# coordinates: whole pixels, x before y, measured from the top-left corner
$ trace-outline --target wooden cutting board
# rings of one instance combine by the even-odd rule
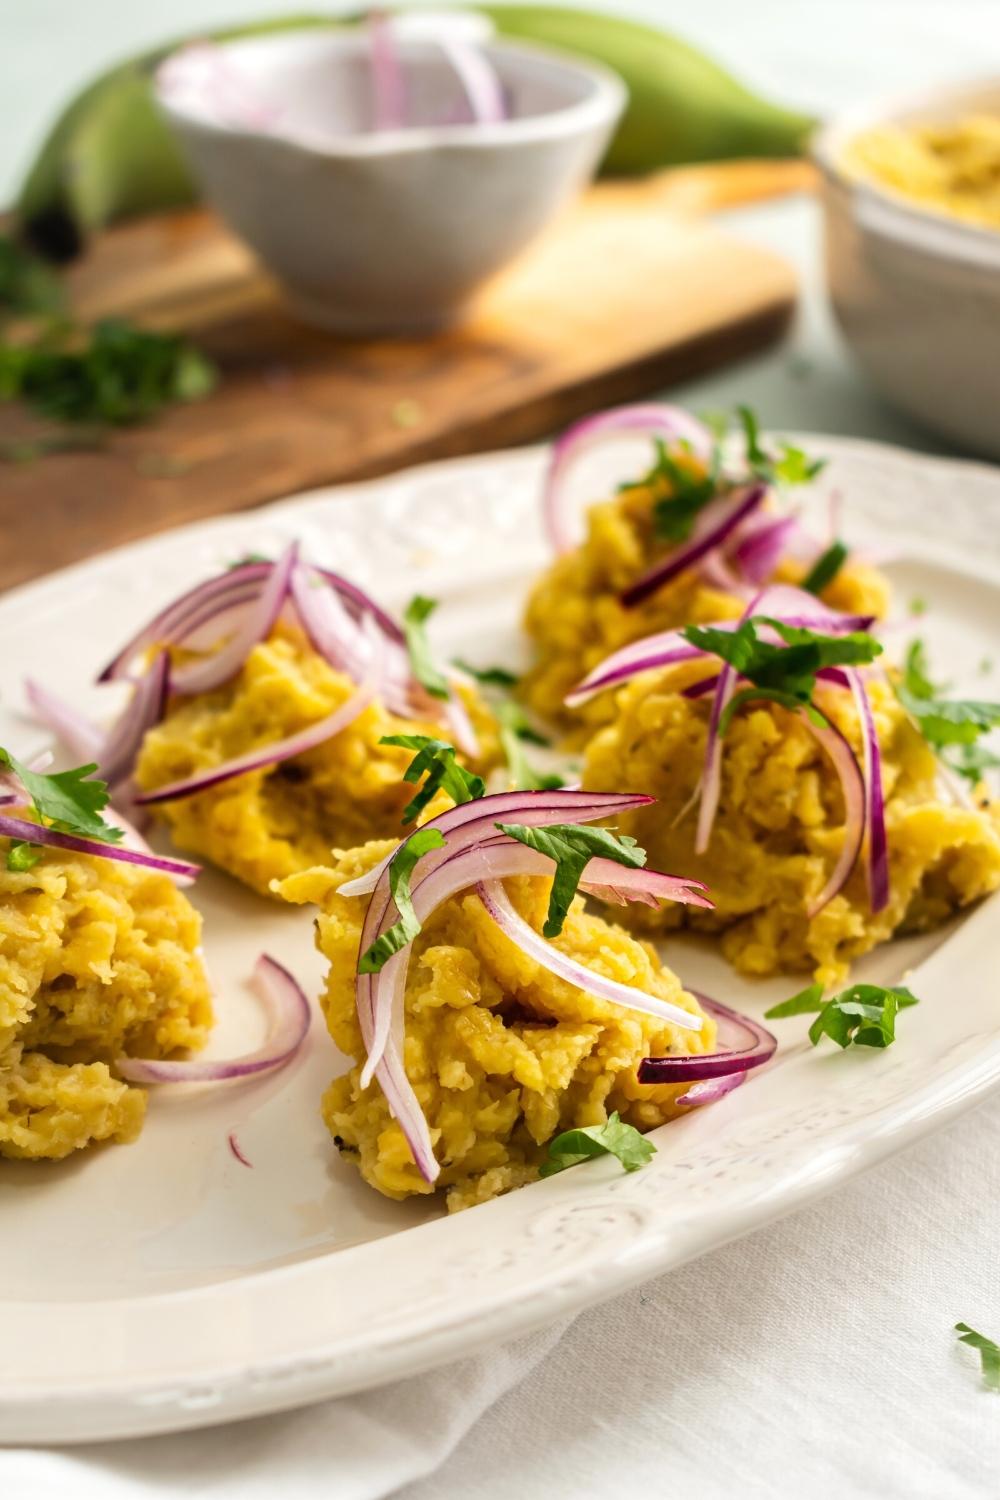
[[[28,462],[0,464],[0,588],[167,526],[255,505],[309,487],[383,473],[425,460],[536,439],[590,409],[635,397],[747,354],[781,335],[794,308],[795,284],[791,268],[765,249],[738,243],[705,220],[705,210],[809,186],[809,170],[800,163],[741,163],[669,172],[639,182],[598,184],[479,299],[464,326],[429,338],[348,339],[313,330],[296,322],[247,252],[205,211],[142,220],[103,234],[69,275],[72,306],[82,321],[118,314],[157,328],[188,331],[219,363],[223,379],[209,399],[169,411],[153,423],[115,432],[96,451],[51,453]],[[7,444],[38,430],[18,407],[0,409],[0,440]]]

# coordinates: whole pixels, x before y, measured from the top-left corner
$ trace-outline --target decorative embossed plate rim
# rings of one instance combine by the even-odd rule
[[[384,1211],[375,1238],[168,1291],[129,1290],[127,1265],[114,1295],[47,1298],[43,1260],[31,1296],[0,1296],[7,1360],[0,1362],[0,1441],[81,1441],[194,1427],[290,1407],[412,1374],[577,1310],[791,1211],[967,1108],[1000,1080],[1000,1020],[995,1013],[996,903],[969,914],[943,942],[886,949],[871,971],[889,974],[916,962],[923,1005],[907,1014],[904,1041],[886,1053],[854,1056],[809,1048],[795,1027],[783,1032],[779,1063],[717,1105],[658,1131],[654,1163],[632,1177],[599,1160],[451,1219],[433,1218],[387,1234]],[[117,551],[28,586],[0,600],[0,733],[25,734],[12,708],[25,664],[89,706],[82,684],[126,627],[188,578],[243,550],[265,550],[296,534],[310,554],[350,572],[395,604],[418,587],[447,601],[455,637],[488,658],[497,633],[511,644],[522,583],[545,559],[535,500],[543,452],[532,450],[453,461],[364,485],[303,496],[245,515],[206,522]],[[1000,600],[1000,471],[839,439],[802,439],[833,460],[825,482],[847,495],[850,533],[900,551],[900,577],[934,586],[948,602],[942,646],[971,673],[974,655],[991,636]],[[57,1180],[47,1202],[64,1202],[67,1256],[79,1231],[80,1194],[114,1168],[114,1147],[83,1172]],[[770,995],[728,978],[728,993],[759,1007]],[[16,1199],[0,1182],[0,1237]],[[179,1253],[167,1233],[164,1254]]]

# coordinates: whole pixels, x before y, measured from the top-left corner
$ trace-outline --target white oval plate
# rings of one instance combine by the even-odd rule
[[[904,1015],[897,1044],[884,1053],[809,1047],[803,1022],[782,1022],[779,1061],[718,1104],[656,1131],[657,1156],[645,1171],[624,1176],[613,1161],[596,1161],[450,1219],[426,1203],[395,1205],[372,1192],[334,1150],[318,1116],[319,1092],[342,1065],[319,1023],[297,1063],[276,1078],[227,1090],[153,1093],[142,1139],[56,1164],[0,1163],[0,1318],[6,1355],[0,1362],[0,1442],[78,1441],[194,1427],[294,1406],[412,1374],[595,1302],[798,1207],[963,1110],[1000,1079],[997,905],[991,902],[933,939],[889,946],[857,971],[885,981],[907,972],[924,1003]],[[247,551],[271,550],[297,535],[311,557],[347,572],[397,606],[418,589],[444,601],[435,622],[442,647],[482,661],[519,661],[518,615],[526,585],[547,558],[536,506],[543,453],[537,450],[455,461],[186,528],[114,552],[12,593],[0,602],[0,743],[33,750],[45,740],[19,713],[25,671],[99,715],[117,706],[88,683],[126,632],[192,580]],[[935,606],[919,626],[959,687],[998,697],[981,669],[1000,617],[1000,470],[918,457],[857,441],[803,439],[833,460],[820,486],[846,495],[848,535],[897,550],[892,570],[902,602],[919,593]],[[322,976],[307,913],[276,907],[209,872],[196,887],[221,1016],[211,1050],[226,1054],[256,1042],[260,1018],[244,982],[260,949],[276,952],[315,994]],[[677,939],[670,959],[688,981],[757,1013],[801,980],[753,985],[736,977],[708,949]],[[593,498],[611,475],[594,466],[582,487]],[[232,1130],[253,1168],[240,1164],[226,1142]]]

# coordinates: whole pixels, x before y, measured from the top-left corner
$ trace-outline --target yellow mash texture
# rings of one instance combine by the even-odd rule
[[[202,1047],[212,1020],[210,993],[198,953],[201,917],[166,875],[103,859],[47,849],[34,869],[21,873],[6,871],[6,843],[0,853],[0,1156],[19,1158],[60,1158],[97,1140],[133,1140],[142,1126],[146,1094],[116,1078],[109,1064],[118,1056],[167,1057],[178,1049]]]
[[[707,1017],[701,1031],[687,1031],[591,997],[543,970],[496,927],[472,892],[445,902],[415,940],[407,979],[405,1065],[430,1126],[450,1211],[484,1201],[535,1178],[548,1141],[562,1129],[602,1123],[614,1109],[643,1132],[682,1112],[676,1101],[684,1086],[640,1086],[635,1068],[644,1056],[711,1051],[716,1028]],[[322,1002],[332,1038],[355,1065],[332,1083],[323,1100],[323,1116],[337,1143],[371,1185],[392,1199],[433,1191],[420,1176],[377,1082],[362,1091],[358,1083],[365,1052],[355,1011],[354,978],[366,900],[337,896],[337,886],[367,870],[393,846],[382,841],[341,855],[334,869],[315,868],[285,881],[281,893],[289,900],[320,905],[316,943],[331,965]],[[700,1013],[697,1003],[648,945],[586,910],[578,897],[555,945],[596,971]],[[535,878],[505,882],[514,905],[539,931],[547,909],[549,882]]]
[[[341,733],[303,756],[241,776],[192,797],[156,805],[153,811],[169,825],[174,843],[217,864],[257,891],[268,895],[270,882],[329,859],[331,847],[347,847],[399,833],[402,811],[414,791],[401,780],[414,752],[378,744],[381,736],[420,732],[449,739],[441,725],[395,718],[376,699]],[[239,674],[217,691],[172,701],[164,721],[146,734],[135,777],[144,791],[166,785],[292,735],[334,712],[356,690],[351,678],[330,668],[299,633],[283,626],[252,650]],[[482,755],[476,769],[490,766],[498,756],[493,720],[472,690],[466,701],[480,740]]]
[[[979,114],[944,123],[881,126],[861,134],[851,142],[843,160],[846,168],[890,187],[924,207],[992,229],[1000,229],[1000,115]]]
[[[634,640],[659,631],[737,617],[744,609],[744,600],[701,582],[696,572],[687,570],[636,607],[625,608],[617,595],[651,567],[666,549],[653,535],[652,506],[669,489],[637,485],[588,510],[586,537],[580,546],[555,560],[535,585],[528,600],[524,625],[536,648],[535,662],[522,684],[526,701],[542,716],[568,729],[575,728],[577,744],[614,715],[613,698],[605,694],[571,712],[562,705],[566,693],[611,653]],[[888,586],[882,575],[866,564],[851,562],[843,567],[821,597],[831,606],[849,612],[882,616],[888,609]],[[799,583],[805,568],[789,559],[780,566],[775,581]]]
[[[648,792],[658,803],[618,817],[615,824],[647,848],[649,866],[704,880],[716,905],[713,913],[668,905],[659,912],[630,908],[626,920],[641,929],[660,930],[683,923],[722,933],[722,952],[741,971],[752,976],[811,969],[826,986],[843,980],[849,961],[900,931],[929,930],[957,910],[1000,886],[1000,815],[985,799],[973,810],[942,800],[935,757],[906,716],[888,684],[875,682],[869,689],[881,748],[891,882],[890,905],[876,916],[870,914],[862,859],[844,889],[811,921],[805,911],[821,890],[842,846],[844,806],[837,774],[799,717],[772,703],[752,704],[736,713],[723,742],[721,798],[709,849],[703,857],[695,854],[696,791],[701,773],[711,699],[686,700],[677,689],[705,674],[704,664],[640,676],[618,693],[615,722],[597,733],[588,747],[582,782],[587,789]],[[856,712],[848,692],[821,688],[816,701],[861,755],[861,736]]]

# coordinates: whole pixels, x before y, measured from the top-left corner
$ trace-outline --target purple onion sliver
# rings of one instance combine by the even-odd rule
[[[628,608],[637,605],[722,543],[748,515],[760,505],[766,494],[766,487],[760,483],[733,495],[721,496],[710,502],[702,512],[690,541],[673,549],[659,562],[620,594],[621,603]]]
[[[744,1069],[721,1077],[695,1082],[684,1094],[677,1097],[675,1103],[689,1108],[701,1106],[711,1103],[745,1083],[748,1075],[748,1070]]]
[[[771,1032],[754,1019],[746,1016],[697,991],[693,991],[701,1006],[717,1023],[721,1032],[725,1031],[739,1040],[738,1044],[723,1052],[643,1059],[638,1068],[638,1082],[645,1084],[665,1084],[724,1077],[736,1073],[742,1073],[768,1062],[777,1048],[777,1040]]]
[[[129,848],[120,844],[107,843],[59,831],[34,822],[2,815],[0,819],[0,836],[18,841],[49,846],[160,871],[169,875],[194,878],[200,871],[200,866]]]

